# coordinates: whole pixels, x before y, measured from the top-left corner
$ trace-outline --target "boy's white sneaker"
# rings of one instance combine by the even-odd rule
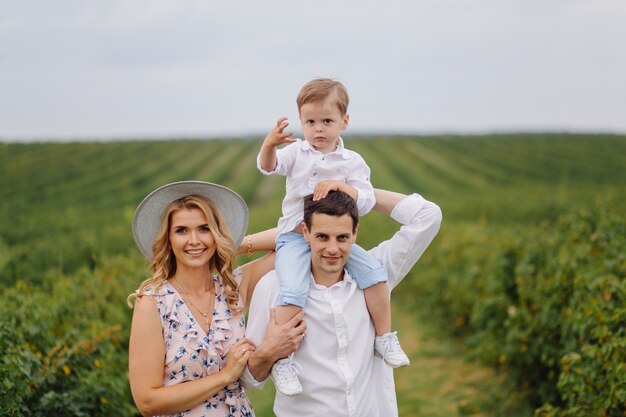
[[[390,366],[394,368],[408,366],[411,362],[401,347],[397,336],[397,332],[393,332],[391,333],[387,333],[381,336],[376,336],[375,339],[374,349],[376,354],[381,357]]]
[[[286,396],[294,396],[302,393],[302,387],[298,378],[297,373],[301,370],[300,366],[289,358],[284,358],[275,362],[271,369],[271,375],[277,391]]]

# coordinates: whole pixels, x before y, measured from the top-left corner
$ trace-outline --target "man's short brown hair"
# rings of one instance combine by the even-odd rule
[[[358,225],[358,208],[355,200],[349,195],[342,191],[330,191],[325,198],[315,201],[312,194],[304,198],[304,222],[307,228],[311,231],[312,219],[313,214],[323,214],[340,217],[344,215],[348,215],[352,218],[353,226],[353,233]]]

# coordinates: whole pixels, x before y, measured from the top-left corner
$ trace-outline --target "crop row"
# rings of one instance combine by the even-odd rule
[[[402,303],[440,319],[443,327],[465,338],[475,357],[514,376],[519,391],[526,392],[537,408],[537,415],[544,417],[622,416],[626,410],[626,307],[626,224],[623,217],[623,206],[591,205],[588,210],[564,214],[554,222],[544,222],[536,227],[516,227],[509,229],[490,230],[479,225],[459,225],[447,228],[435,243],[437,249],[430,252],[409,282],[407,290],[400,293]]]
[[[621,399],[619,371],[621,334],[616,326],[623,325],[623,281],[624,227],[619,218],[626,205],[626,158],[626,137],[569,135],[482,137],[366,138],[347,139],[347,146],[360,152],[371,166],[374,186],[404,192],[418,192],[441,206],[445,215],[441,232],[409,279],[398,300],[441,320],[449,327],[468,337],[476,356],[495,366],[534,371],[518,373],[522,388],[532,391],[544,415],[575,417],[585,415],[567,408],[570,403],[581,403],[585,412],[599,404],[592,391],[603,377],[614,385],[610,401]],[[145,263],[133,245],[130,226],[133,210],[147,192],[167,182],[194,178],[221,183],[238,191],[251,206],[250,231],[275,226],[284,189],[284,177],[264,177],[255,169],[255,156],[261,141],[225,140],[59,144],[0,144],[0,189],[5,197],[0,203],[0,330],[0,415],[133,415],[125,373],[129,313],[123,298],[143,279]],[[367,247],[390,235],[396,226],[388,217],[373,213],[363,218],[359,240]],[[611,404],[602,406],[608,416],[617,408]]]

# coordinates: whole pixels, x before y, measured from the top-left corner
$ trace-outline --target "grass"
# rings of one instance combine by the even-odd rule
[[[396,299],[395,321],[401,338],[412,358],[412,366],[395,371],[401,416],[531,416],[532,412],[507,383],[507,376],[467,361],[467,351],[433,317],[424,316],[425,306],[399,305],[419,298],[411,292],[438,286],[429,277],[449,274],[449,258],[435,262],[452,242],[460,242],[464,229],[479,237],[498,228],[510,232],[552,222],[564,213],[595,206],[626,207],[626,169],[626,136],[604,135],[491,135],[483,136],[451,137],[348,138],[345,146],[361,153],[371,167],[374,186],[407,193],[418,192],[441,207],[445,215],[442,229],[413,274],[425,281],[422,286],[403,285],[407,290]],[[251,208],[250,232],[275,226],[284,192],[284,177],[264,177],[256,171],[253,161],[261,141],[228,140],[210,141],[193,140],[50,144],[0,144],[0,289],[0,305],[12,305],[6,294],[17,285],[27,285],[33,293],[44,294],[56,278],[112,272],[105,260],[119,257],[128,287],[123,296],[144,278],[143,264],[131,238],[130,223],[135,207],[148,192],[165,183],[185,179],[211,180],[232,187],[244,197]],[[398,226],[386,216],[373,213],[363,217],[359,241],[366,248],[391,235]],[[94,312],[105,325],[113,320],[111,315],[129,316],[123,299],[108,302],[102,312],[86,302],[71,307]],[[274,394],[271,382],[263,391],[250,393],[259,417],[270,416]],[[470,280],[482,258],[470,258],[458,275]],[[94,320],[85,316],[66,325],[76,329],[89,329]],[[115,349],[115,362],[124,367],[126,351],[123,339]],[[28,379],[30,375],[13,373],[7,367],[0,380]],[[118,386],[127,386],[125,371],[111,372]],[[43,334],[49,334],[49,326],[32,321],[29,325]],[[77,330],[76,339],[93,337],[89,331]],[[43,352],[51,349],[56,341],[42,343]],[[462,250],[449,256],[467,256]],[[117,400],[130,402],[129,396]],[[69,392],[65,385],[59,392]]]
[[[453,339],[431,319],[400,307],[395,307],[393,315],[394,325],[397,329],[403,347],[412,361],[409,367],[394,371],[399,408],[399,415],[403,417],[457,417],[461,416],[486,417],[505,415],[509,417],[532,417],[533,411],[522,395],[511,395],[512,390],[505,375],[467,359],[467,353],[461,342]]]
[[[513,396],[505,375],[467,359],[467,354],[461,342],[453,339],[434,322],[425,317],[421,317],[413,311],[400,307],[394,304],[393,320],[403,347],[411,361],[411,366],[394,370],[394,374],[400,416],[405,417],[470,417],[490,417],[504,415],[511,417],[532,417],[533,411],[521,395]],[[258,417],[269,417],[274,416],[272,409],[275,392],[272,382],[268,381],[263,390],[246,391]]]

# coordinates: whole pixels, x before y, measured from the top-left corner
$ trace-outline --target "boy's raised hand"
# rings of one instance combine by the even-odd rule
[[[268,133],[264,141],[264,144],[274,147],[284,143],[289,143],[296,142],[296,140],[290,137],[294,132],[286,132],[284,131],[289,124],[287,117],[281,117],[277,122],[273,129]]]
[[[268,133],[264,140],[259,153],[259,163],[261,168],[266,171],[270,172],[276,169],[277,165],[277,146],[284,143],[289,143],[296,142],[296,140],[289,137],[294,133],[284,131],[289,124],[286,117],[281,117],[277,122],[273,129]]]

